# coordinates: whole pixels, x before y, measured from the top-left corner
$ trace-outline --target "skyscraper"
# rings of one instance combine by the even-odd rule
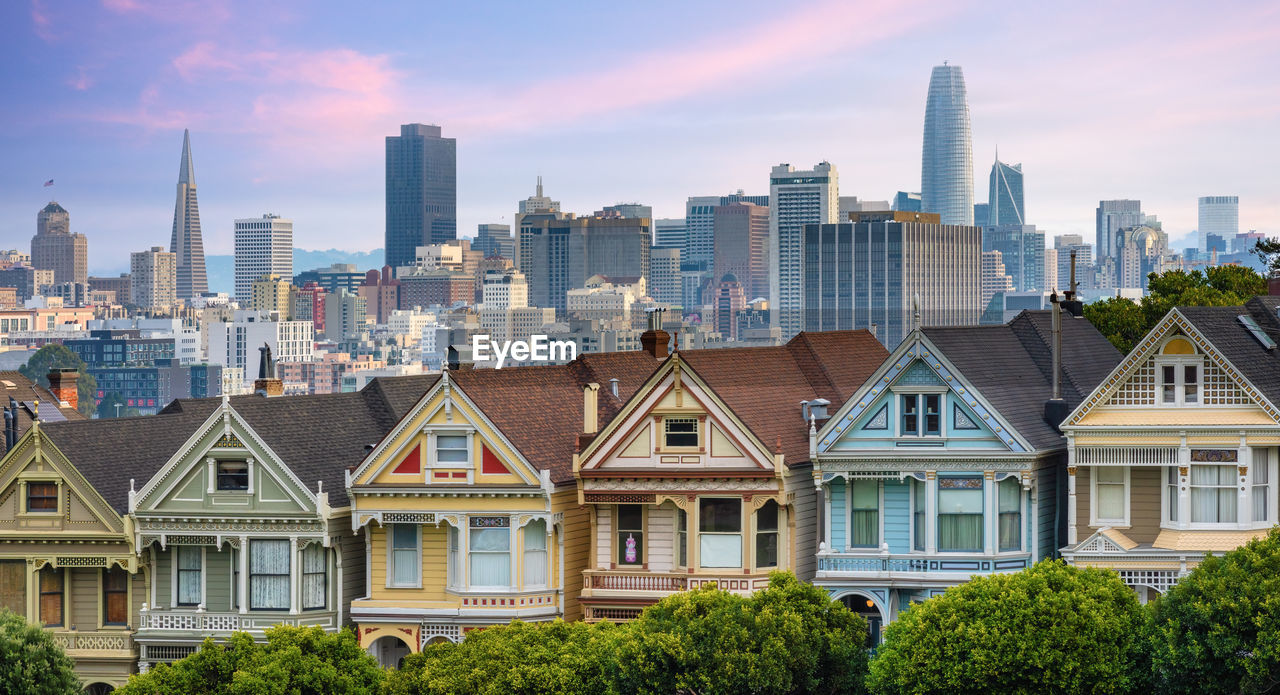
[[[770,195],[745,195],[741,189],[734,193],[722,196],[696,196],[687,198],[685,219],[686,237],[684,263],[701,265],[709,273],[714,263],[714,208],[740,202],[747,202],[766,207],[770,205]]]
[[[1096,210],[1096,234],[1095,257],[1100,264],[1103,259],[1116,256],[1116,248],[1118,240],[1118,232],[1123,229],[1144,224],[1145,218],[1139,200],[1118,199],[1114,200],[1101,200]]]
[[[1026,224],[1023,191],[1023,173],[1021,164],[1009,165],[999,161],[998,154],[991,171],[989,185],[989,225]]]
[[[959,224],[968,225],[973,223],[973,185],[970,117],[963,74],[960,66],[952,66],[945,64],[933,68],[929,85],[926,108],[922,154],[922,185],[921,196],[923,212],[939,213],[942,224]]]
[[[682,305],[682,283],[680,261],[680,252],[678,248],[654,246],[651,250],[650,261],[650,279],[648,285],[649,294],[654,300],[675,305]]]
[[[806,224],[833,223],[837,221],[839,207],[838,174],[835,166],[824,161],[807,171],[797,171],[790,163],[772,167],[770,182],[770,230],[768,254],[769,258],[770,300],[773,325],[781,327],[783,341],[803,330],[803,280],[801,275],[802,231]]]
[[[1033,225],[1010,224],[988,225],[982,229],[982,251],[999,251],[1002,255],[1001,259],[1013,284],[1013,289],[1020,292],[1053,289],[1045,286],[1044,270],[1045,256],[1045,243],[1044,234]]]
[[[769,291],[767,249],[769,234],[769,209],[749,203],[735,203],[714,208],[714,277],[722,280],[725,275],[731,274],[735,276],[748,300],[767,295]]]
[[[275,275],[287,280],[293,277],[293,221],[273,214],[265,214],[258,218],[244,218],[234,220],[234,264],[235,296],[242,304],[251,299],[255,282],[267,275]]]
[[[147,251],[131,253],[131,297],[134,304],[143,309],[163,309],[171,306],[177,302],[176,284],[177,280],[177,257],[174,253],[164,251],[163,247],[156,246]]]
[[[619,282],[626,278],[648,278],[650,270],[651,222],[648,218],[624,218],[576,217],[559,213],[532,213],[522,221],[524,254],[522,271],[527,277],[531,304],[538,307],[555,309],[562,314],[567,310],[567,290],[583,287],[587,279],[599,273]]]
[[[519,201],[517,214],[515,215],[513,229],[514,243],[512,260],[516,269],[524,270],[529,261],[530,246],[533,222],[543,220],[564,220],[564,215],[560,210],[560,203],[544,195],[542,177],[537,176],[536,193],[523,201]]]
[[[400,136],[386,136],[385,210],[385,264],[394,268],[413,265],[416,247],[456,239],[456,139],[442,137],[440,126],[419,124],[401,125]]]
[[[1205,196],[1198,198],[1198,247],[1200,251],[1207,251],[1206,237],[1210,234],[1215,234],[1232,244],[1239,232],[1238,219],[1238,196]]]
[[[198,297],[208,291],[207,277],[198,206],[195,177],[188,130],[184,130],[184,139],[177,188],[176,205],[169,252],[176,256],[176,296],[180,300]]]
[[[59,284],[70,282],[87,283],[87,241],[84,235],[71,233],[69,229],[69,213],[56,202],[51,202],[37,214],[37,232],[31,242],[31,266],[37,269],[54,271],[54,283]]]

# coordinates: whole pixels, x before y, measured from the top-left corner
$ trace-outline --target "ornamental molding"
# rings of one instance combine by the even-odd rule
[[[584,491],[634,491],[651,492],[690,493],[734,491],[759,491],[763,492],[778,491],[779,485],[775,478],[701,478],[697,479],[605,478],[584,478],[582,482]]]
[[[910,461],[902,460],[830,460],[821,462],[821,470],[825,473],[851,472],[856,473],[883,473],[887,476],[906,476],[918,471],[942,472],[957,471],[1024,471],[1031,467],[1035,459],[1020,458],[1016,459],[947,459],[931,460],[918,458]]]

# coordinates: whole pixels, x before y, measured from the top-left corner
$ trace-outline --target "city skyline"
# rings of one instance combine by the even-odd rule
[[[679,217],[687,197],[736,190],[762,194],[774,163],[830,161],[842,169],[842,194],[876,201],[917,187],[928,71],[945,60],[965,68],[976,161],[989,162],[996,147],[1029,172],[1029,220],[1048,235],[1091,234],[1097,201],[1130,197],[1161,218],[1175,248],[1191,246],[1200,195],[1239,195],[1241,229],[1276,234],[1280,207],[1275,168],[1240,163],[1275,160],[1273,126],[1280,100],[1255,86],[1276,56],[1280,14],[1261,3],[1208,10],[1147,5],[1119,9],[1113,27],[1099,28],[1080,8],[947,9],[879,4],[822,4],[793,9],[749,4],[729,19],[720,7],[668,7],[588,13],[558,7],[537,22],[579,34],[602,22],[653,34],[641,49],[617,53],[606,33],[580,36],[584,51],[527,61],[515,42],[474,42],[483,32],[504,36],[528,23],[436,10],[433,19],[457,29],[433,47],[417,46],[407,21],[384,32],[341,12],[320,17],[301,5],[267,10],[235,3],[219,4],[201,15],[133,0],[110,0],[99,6],[60,8],[36,2],[0,8],[13,70],[0,79],[9,98],[0,111],[0,145],[11,165],[0,173],[0,247],[22,247],[32,233],[31,216],[53,197],[74,215],[91,245],[90,274],[126,270],[129,253],[165,243],[172,224],[172,155],[178,131],[190,127],[201,153],[202,224],[208,254],[230,253],[234,219],[272,210],[297,221],[300,247],[371,250],[382,245],[384,137],[406,122],[436,123],[458,139],[458,229],[469,236],[479,223],[508,223],[538,174],[566,210],[582,214],[622,200],[651,204],[656,217]],[[746,73],[757,79],[787,75],[765,100],[729,88]],[[1133,108],[1099,110],[1098,98],[1114,104],[1117,94],[1132,94]],[[1155,123],[1132,116],[1153,105],[1172,115]],[[974,46],[967,28],[983,27],[991,46]],[[985,200],[985,182],[978,181],[973,196]],[[1143,25],[1142,39],[1122,27]],[[878,32],[851,30],[870,21]],[[831,91],[832,78],[850,88]]]

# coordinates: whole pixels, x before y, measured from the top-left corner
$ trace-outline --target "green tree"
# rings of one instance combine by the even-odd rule
[[[589,695],[610,693],[617,635],[623,629],[610,623],[590,624],[557,620],[551,623],[525,623],[519,621],[471,632],[460,644],[446,643],[428,645],[422,653],[407,656],[400,670],[389,673],[384,692],[388,695],[548,695],[566,693]]]
[[[770,586],[746,598],[716,589],[701,589],[668,596],[625,627],[617,650],[616,693],[653,692],[708,695],[718,693],[862,693],[867,663],[866,622],[816,586],[798,581],[791,573],[775,572],[770,576]]]
[[[1280,693],[1280,528],[1274,528],[1265,538],[1257,539],[1220,557],[1208,557],[1169,591],[1156,605],[1151,640],[1151,656],[1155,685],[1160,693]]]
[[[380,691],[384,673],[373,658],[360,647],[353,633],[346,629],[338,633],[328,633],[317,627],[278,626],[266,630],[266,643],[257,643],[246,633],[235,633],[222,645],[207,638],[199,651],[179,661],[158,665],[147,673],[134,675],[124,687],[116,691],[121,695],[176,695],[190,693],[207,693],[213,695],[319,695],[330,693],[361,695]]]
[[[50,343],[37,350],[19,370],[23,376],[47,389],[51,386],[47,376],[52,368],[74,368],[80,372],[77,382],[78,410],[88,417],[94,413],[97,387],[96,380],[87,370],[87,366],[75,352],[60,344]]]
[[[1122,352],[1127,354],[1172,308],[1179,306],[1233,306],[1242,304],[1252,296],[1267,293],[1267,282],[1252,269],[1244,266],[1218,266],[1202,271],[1171,270],[1160,274],[1153,273],[1148,276],[1148,291],[1139,304],[1117,297],[1085,305],[1084,316]]]
[[[1250,251],[1262,261],[1267,277],[1280,277],[1280,238],[1265,238],[1258,240]]]
[[[1022,572],[978,577],[912,607],[885,630],[885,639],[870,666],[869,691],[882,694],[967,693],[1126,693],[1139,691],[1147,682],[1143,632],[1147,617],[1134,592],[1111,571],[1071,568],[1059,561],[1044,561]]]
[[[103,419],[108,418],[137,416],[140,412],[135,408],[125,406],[127,402],[123,395],[114,391],[105,394],[103,398],[99,403],[96,410],[97,417]],[[117,410],[116,405],[122,406]]]
[[[38,626],[27,623],[23,618],[5,609],[0,609],[0,692],[9,695],[73,695],[81,692],[82,687],[74,671],[72,661],[47,632]]]

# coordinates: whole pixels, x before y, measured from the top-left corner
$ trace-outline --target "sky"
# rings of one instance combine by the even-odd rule
[[[233,219],[271,212],[294,220],[295,247],[369,250],[383,246],[384,138],[406,122],[434,123],[458,140],[458,234],[470,237],[479,223],[508,223],[539,175],[565,210],[583,214],[620,201],[650,204],[656,217],[682,217],[686,196],[767,192],[769,167],[786,161],[802,169],[826,159],[838,167],[841,194],[882,201],[900,190],[919,191],[922,130],[929,69],[945,60],[964,67],[972,122],[975,198],[985,202],[988,174],[998,146],[1002,161],[1024,164],[1027,219],[1051,236],[1076,232],[1092,241],[1098,200],[1137,197],[1181,248],[1196,226],[1198,195],[1239,195],[1241,227],[1280,235],[1280,5],[1274,2],[982,3],[891,0],[813,2],[481,3],[433,2],[241,2],[234,0],[8,0],[0,12],[0,248],[29,248],[37,211],[53,197],[70,210],[72,229],[88,236],[91,274],[127,271],[128,252],[169,243],[183,128],[190,128],[206,253],[231,253]]]

